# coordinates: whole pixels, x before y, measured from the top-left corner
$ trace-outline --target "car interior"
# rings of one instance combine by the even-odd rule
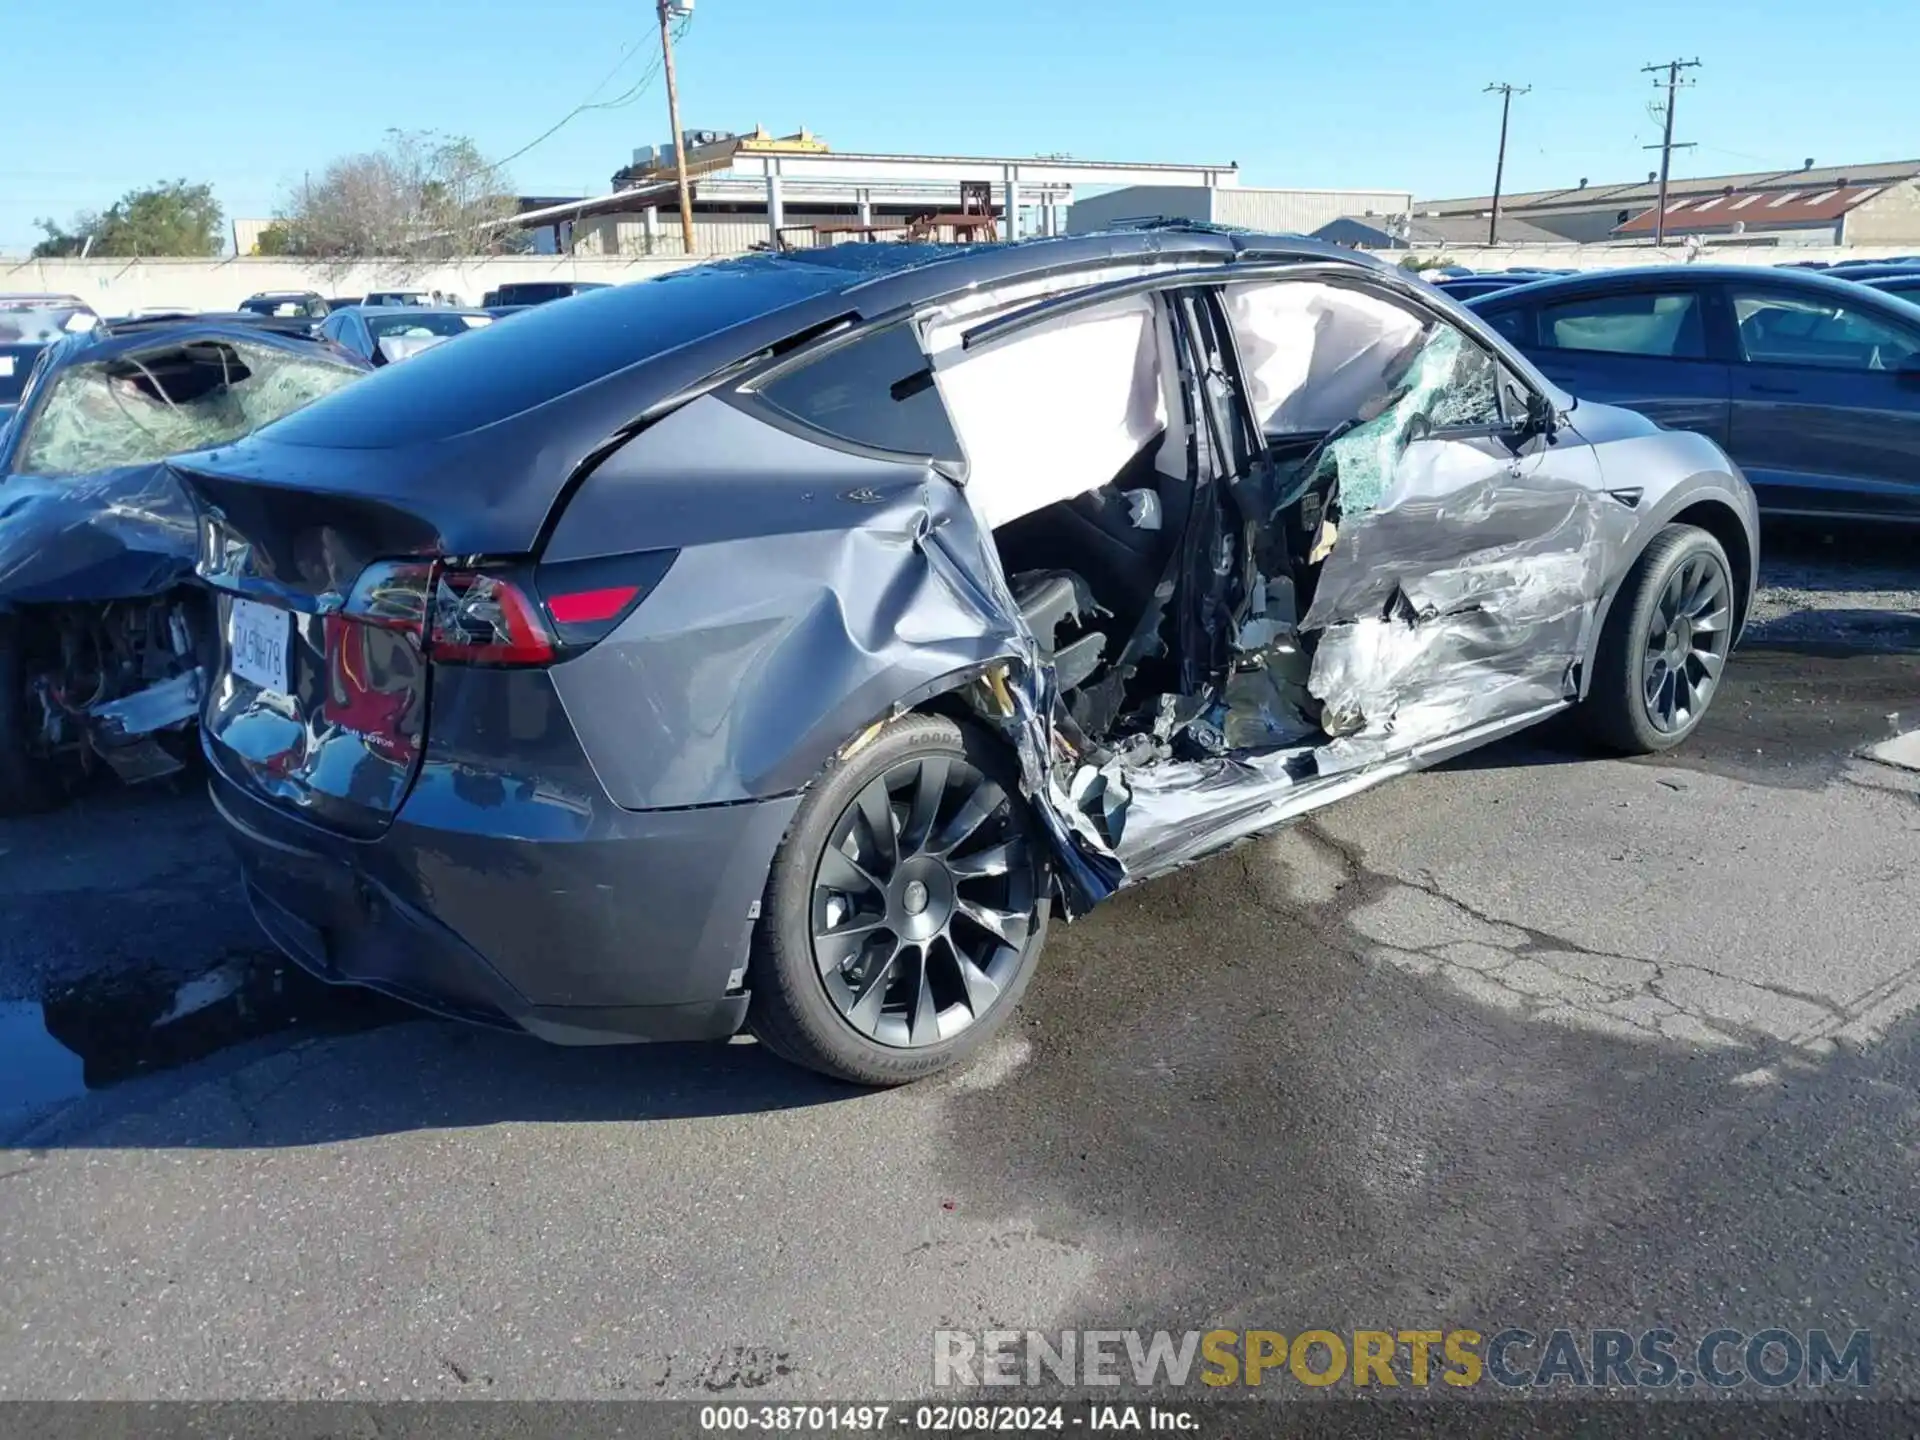
[[[1873,318],[1829,304],[1820,304],[1789,297],[1736,297],[1733,302],[1742,350],[1748,361],[1872,371],[1904,369],[1916,354],[1912,340]]]
[[[1132,764],[1312,748],[1356,718],[1330,715],[1308,687],[1318,635],[1306,621],[1342,521],[1379,503],[1412,439],[1461,423],[1499,423],[1498,366],[1450,324],[1349,285],[1294,281],[1224,286],[1216,309],[1191,291],[1182,300],[1138,295],[1067,313],[970,348],[964,336],[983,316],[936,317],[924,327],[938,385],[968,459],[968,495],[989,525],[1016,603],[1053,665],[1063,707],[1087,750]]]

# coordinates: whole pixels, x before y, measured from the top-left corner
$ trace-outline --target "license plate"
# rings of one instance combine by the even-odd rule
[[[284,694],[291,694],[289,651],[290,617],[287,611],[256,602],[236,599],[232,604],[228,636],[232,673],[264,689]]]
[[[9,355],[0,357],[0,377],[12,377],[15,373],[15,357]]]

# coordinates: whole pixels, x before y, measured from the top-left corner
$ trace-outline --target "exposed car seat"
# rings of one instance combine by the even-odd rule
[[[1012,520],[994,533],[1006,572],[1071,570],[1084,578],[1097,601],[1127,627],[1147,608],[1185,519],[1188,482],[1159,474],[1153,462],[1160,443],[1158,439],[1143,449],[1111,483]],[[1144,528],[1134,522],[1129,491],[1151,491],[1159,517],[1158,528]]]

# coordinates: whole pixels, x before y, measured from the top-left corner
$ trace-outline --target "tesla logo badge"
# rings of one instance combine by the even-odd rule
[[[858,504],[870,504],[879,503],[882,497],[875,491],[866,487],[860,487],[842,493],[841,498],[850,502]]]

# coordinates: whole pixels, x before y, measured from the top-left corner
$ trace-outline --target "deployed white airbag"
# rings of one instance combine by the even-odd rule
[[[1418,340],[1425,326],[1415,314],[1363,293],[1326,284],[1296,281],[1228,285],[1223,292],[1245,365],[1252,402],[1263,434],[1319,434],[1367,413],[1368,403],[1386,395],[1386,376],[1395,359]]]
[[[1166,425],[1166,416],[1152,300],[1133,297],[1063,317],[972,353],[948,352],[954,357],[934,375],[968,460],[968,497],[990,528],[1110,482]]]

